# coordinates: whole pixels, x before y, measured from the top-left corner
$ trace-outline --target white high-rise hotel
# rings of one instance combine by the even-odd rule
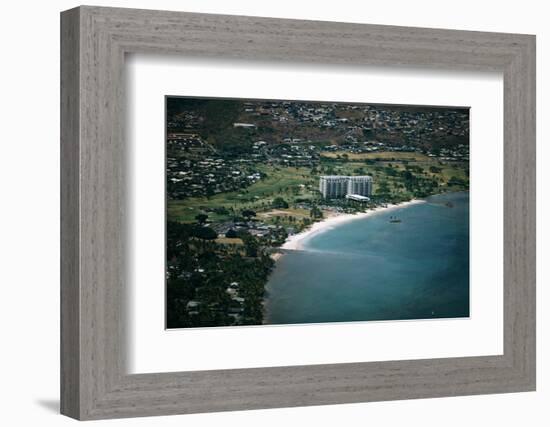
[[[320,176],[319,189],[324,198],[341,198],[352,195],[368,197],[372,194],[372,176]]]

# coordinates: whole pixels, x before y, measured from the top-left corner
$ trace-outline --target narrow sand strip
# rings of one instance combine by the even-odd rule
[[[390,204],[385,207],[378,207],[365,212],[354,214],[338,214],[329,217],[321,221],[314,223],[307,229],[288,238],[280,248],[287,250],[299,250],[303,248],[305,241],[320,233],[330,230],[343,223],[363,218],[384,212],[390,211],[394,209],[425,202],[424,200],[413,199],[413,200],[396,204]]]

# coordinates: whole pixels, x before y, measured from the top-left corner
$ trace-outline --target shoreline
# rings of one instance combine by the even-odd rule
[[[395,204],[389,204],[385,207],[377,207],[364,212],[352,214],[336,214],[313,224],[307,229],[301,232],[288,237],[286,241],[280,247],[280,249],[289,250],[302,250],[306,241],[318,234],[332,229],[341,224],[355,220],[365,218],[380,213],[390,211],[394,209],[421,203],[425,203],[426,201],[422,199],[412,199],[412,200]],[[276,261],[278,259],[284,254],[280,253],[274,253],[273,259]]]

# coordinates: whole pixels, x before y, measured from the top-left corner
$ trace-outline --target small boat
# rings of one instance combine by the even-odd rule
[[[392,223],[401,223],[401,219],[398,218],[394,216],[390,216],[389,222]]]
[[[446,201],[445,206],[450,208],[454,207],[454,204],[451,202],[447,202]]]

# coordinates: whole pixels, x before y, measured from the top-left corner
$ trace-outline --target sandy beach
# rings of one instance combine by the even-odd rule
[[[387,212],[397,208],[401,208],[413,204],[425,203],[424,200],[413,199],[413,200],[396,204],[389,204],[385,207],[377,207],[366,212],[362,212],[354,214],[335,214],[313,224],[307,229],[301,232],[291,236],[289,236],[281,248],[287,250],[301,250],[306,240],[307,240],[318,234],[334,228],[343,223],[371,216],[383,212]]]
[[[271,253],[270,257],[275,261],[276,261],[282,257],[283,255],[282,253],[278,252],[273,252],[275,253]]]

